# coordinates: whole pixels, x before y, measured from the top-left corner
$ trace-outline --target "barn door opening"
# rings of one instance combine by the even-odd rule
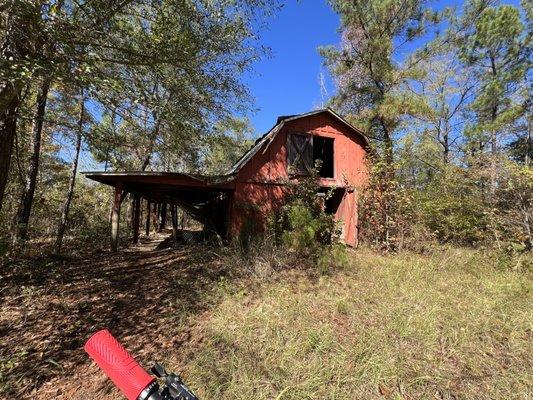
[[[331,194],[325,201],[325,206],[324,210],[326,214],[332,215],[336,215],[342,202],[344,196],[345,190],[344,188],[335,188]],[[324,192],[329,191],[329,189],[325,189]]]

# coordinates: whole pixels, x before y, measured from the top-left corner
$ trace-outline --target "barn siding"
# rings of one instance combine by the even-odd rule
[[[365,163],[366,153],[364,139],[347,126],[328,113],[320,113],[287,122],[279,133],[275,135],[270,144],[264,146],[245,164],[236,177],[235,190],[231,210],[231,222],[230,231],[233,236],[237,235],[245,225],[246,221],[252,220],[259,228],[263,227],[267,216],[278,208],[282,202],[287,189],[281,184],[288,179],[286,142],[288,133],[303,133],[334,139],[334,165],[335,177],[331,179],[321,178],[320,185],[327,187],[337,186],[347,188],[335,217],[343,223],[344,240],[347,244],[355,245],[357,241],[357,190],[367,182],[367,169]]]

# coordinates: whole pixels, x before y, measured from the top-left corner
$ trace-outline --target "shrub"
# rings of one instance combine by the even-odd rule
[[[374,158],[368,167],[370,173],[368,182],[359,199],[359,214],[361,225],[361,240],[376,249],[386,251],[400,251],[404,246],[416,219],[413,210],[413,203],[412,194],[401,185],[394,173],[396,166],[392,166],[381,160]]]
[[[251,266],[254,274],[259,271],[261,276],[266,271],[278,269],[283,266],[314,267],[321,273],[327,273],[337,266],[346,265],[347,257],[345,247],[337,242],[340,231],[335,223],[334,216],[325,213],[324,202],[332,195],[332,191],[325,192],[317,183],[318,175],[316,171],[311,176],[302,178],[297,181],[287,182],[289,192],[284,203],[277,212],[270,215],[266,229],[259,234],[245,225],[234,245],[236,245],[235,253],[246,260],[247,265]]]
[[[332,190],[324,193],[322,188],[317,184],[318,180],[317,168],[311,175],[303,178],[296,182],[289,182],[290,193],[280,211],[279,217],[272,220],[273,224],[271,230],[277,237],[277,242],[302,255],[311,256],[316,262],[324,248],[331,247],[335,242],[338,235],[338,230],[333,215],[325,214],[324,203],[332,194]]]
[[[488,233],[488,227],[487,208],[484,202],[482,193],[473,176],[467,174],[463,169],[453,167],[435,176],[431,183],[421,190],[412,191],[419,224],[425,227],[442,243],[446,242],[461,245],[475,245],[486,240]]]

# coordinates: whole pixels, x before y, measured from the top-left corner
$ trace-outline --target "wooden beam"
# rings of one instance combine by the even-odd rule
[[[159,204],[155,203],[153,203],[152,212],[152,221],[153,229],[156,230],[158,225],[157,226],[158,220],[158,212]]]
[[[133,222],[132,220],[133,228],[133,244],[137,244],[139,240],[140,215],[141,207],[141,197],[137,194],[134,195],[133,206]]]
[[[119,239],[118,235],[119,231],[120,211],[121,202],[125,198],[121,195],[123,195],[123,191],[121,186],[115,187],[114,196],[111,213],[111,250],[115,253],[118,249],[118,243]]]

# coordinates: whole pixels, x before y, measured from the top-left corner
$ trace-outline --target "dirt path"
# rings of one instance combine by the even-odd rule
[[[77,257],[57,259],[22,260],[2,266],[0,286],[0,398],[49,399],[119,399],[112,386],[89,361],[82,348],[87,338],[98,329],[107,328],[114,332],[139,359],[153,360],[188,336],[186,322],[188,317],[204,312],[212,300],[208,294],[225,271],[213,255],[204,248],[189,246],[176,250],[155,250],[166,237],[162,233],[116,254],[106,252]]]

